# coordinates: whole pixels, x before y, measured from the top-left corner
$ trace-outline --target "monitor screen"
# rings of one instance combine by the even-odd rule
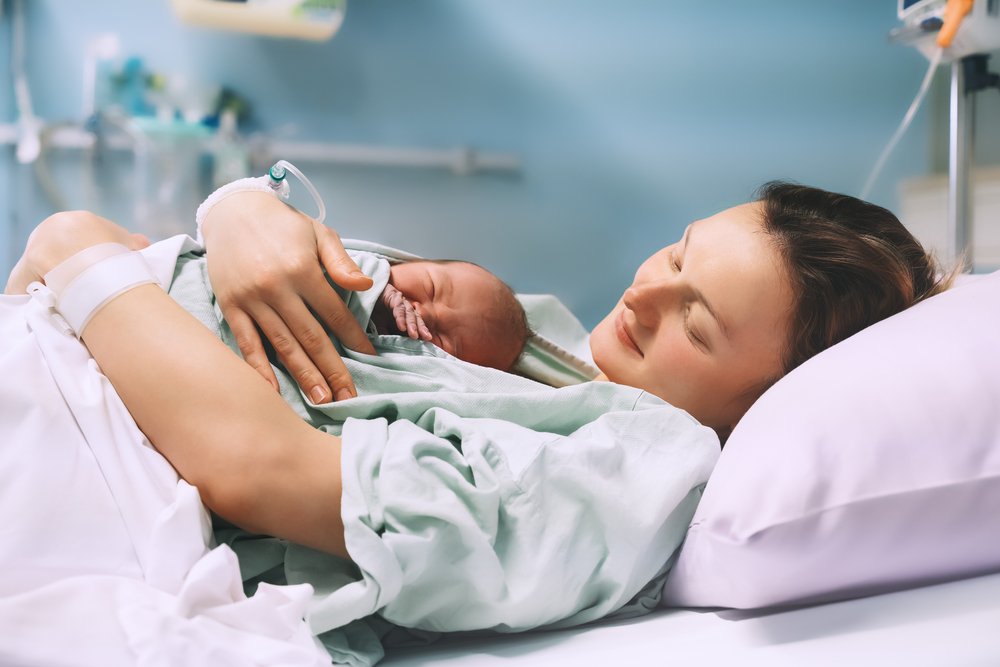
[[[944,6],[944,0],[898,0],[898,16],[901,20],[914,13],[923,13],[923,10],[933,6]]]

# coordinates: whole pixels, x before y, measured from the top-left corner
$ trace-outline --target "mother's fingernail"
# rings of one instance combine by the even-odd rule
[[[311,390],[310,395],[314,403],[318,404],[325,402],[326,397],[326,393],[324,389],[320,386],[316,386]]]
[[[336,400],[341,401],[348,400],[354,397],[353,393],[348,388],[343,388],[336,391]]]

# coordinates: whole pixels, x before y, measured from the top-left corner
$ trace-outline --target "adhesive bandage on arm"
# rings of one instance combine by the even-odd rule
[[[47,273],[45,277],[46,284],[55,296],[55,309],[66,321],[76,336],[80,337],[93,315],[113,299],[123,293],[141,285],[159,284],[152,270],[142,255],[119,244],[102,244],[84,250],[72,256]]]
[[[122,244],[110,242],[100,244],[86,248],[67,259],[44,275],[45,283],[55,294],[61,293],[71,281],[87,268],[92,265],[114,255],[130,252],[129,248]]]

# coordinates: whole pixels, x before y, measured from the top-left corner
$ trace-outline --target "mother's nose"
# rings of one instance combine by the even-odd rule
[[[634,312],[638,322],[644,326],[652,326],[666,309],[676,303],[679,293],[677,281],[671,278],[649,280],[635,283],[626,290],[623,296],[623,303],[630,310]]]

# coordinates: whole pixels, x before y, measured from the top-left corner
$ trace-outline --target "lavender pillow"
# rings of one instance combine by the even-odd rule
[[[1000,570],[1000,276],[999,272],[962,281],[961,285],[871,327],[815,357],[778,382],[751,409],[729,438],[693,520],[678,560],[665,585],[664,604],[672,606],[715,606],[748,608],[846,598]]]

